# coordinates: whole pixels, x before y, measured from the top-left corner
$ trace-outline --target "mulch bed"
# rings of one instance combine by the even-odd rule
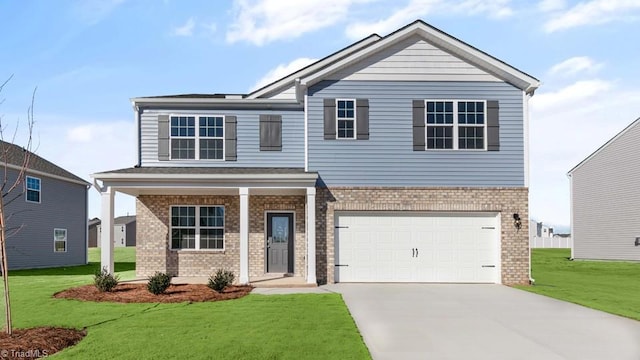
[[[10,337],[3,330],[0,334],[0,359],[35,359],[49,356],[67,347],[72,346],[79,342],[86,334],[86,330],[80,330],[64,328],[48,327],[37,327],[39,328],[21,329],[15,329]]]
[[[196,302],[217,301],[235,299],[245,296],[250,293],[253,287],[248,285],[227,286],[222,293],[218,293],[203,284],[171,284],[164,294],[156,295],[149,292],[146,284],[137,284],[125,283],[123,284],[118,284],[112,292],[101,292],[93,285],[87,285],[68,289],[54,294],[55,298],[75,299],[83,301],[106,302],[133,303],[163,303]]]

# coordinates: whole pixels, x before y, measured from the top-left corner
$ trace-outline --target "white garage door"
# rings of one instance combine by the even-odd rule
[[[475,213],[433,214],[364,212],[366,213],[338,213],[336,217],[335,248],[335,282],[452,282],[475,283],[500,283],[500,228],[497,214]]]

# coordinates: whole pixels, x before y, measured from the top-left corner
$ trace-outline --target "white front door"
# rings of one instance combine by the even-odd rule
[[[450,214],[381,213],[375,212],[365,213],[348,213],[338,214],[336,218],[336,237],[335,278],[336,282],[445,282],[500,283],[499,237],[500,233],[497,214],[460,213]]]

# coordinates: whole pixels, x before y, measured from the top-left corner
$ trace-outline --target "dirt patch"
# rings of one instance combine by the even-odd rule
[[[234,299],[242,297],[250,293],[253,287],[248,285],[231,286],[227,286],[222,293],[218,293],[203,284],[172,284],[164,294],[156,295],[149,292],[146,284],[128,284],[118,284],[113,292],[101,292],[93,285],[87,285],[68,289],[54,294],[54,298],[74,299],[84,301],[131,303],[167,303],[217,301]]]
[[[12,336],[8,335],[4,332],[0,332],[0,359],[35,359],[49,356],[67,347],[73,346],[81,340],[86,334],[86,330],[80,330],[64,328],[48,327],[37,327],[39,328],[19,329],[14,329]]]

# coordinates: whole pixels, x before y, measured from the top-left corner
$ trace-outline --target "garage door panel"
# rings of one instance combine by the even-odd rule
[[[397,213],[362,213],[358,214],[338,214],[336,221],[336,264],[349,266],[336,267],[336,281],[353,282],[499,282],[499,235],[497,215],[493,214],[419,214]],[[487,265],[496,267],[481,267]]]

